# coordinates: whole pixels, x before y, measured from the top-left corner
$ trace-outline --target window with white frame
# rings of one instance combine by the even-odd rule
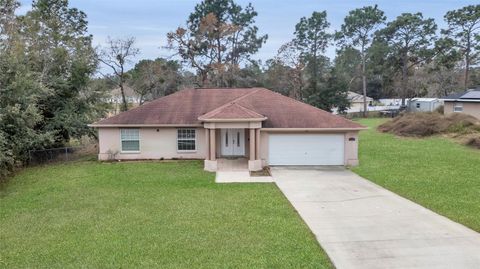
[[[121,142],[122,152],[139,152],[140,150],[140,146],[139,129],[121,129]]]
[[[455,103],[454,106],[454,112],[463,112],[463,104],[461,103]]]
[[[180,151],[196,151],[196,130],[194,129],[178,129],[177,132],[177,150]]]

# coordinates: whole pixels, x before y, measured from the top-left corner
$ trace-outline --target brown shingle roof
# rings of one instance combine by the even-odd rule
[[[242,106],[235,102],[233,102],[220,107],[205,114],[199,117],[200,121],[220,119],[266,119],[264,116]]]
[[[165,97],[160,98],[133,109],[110,118],[99,121],[91,126],[112,125],[162,125],[167,124],[178,125],[201,124],[200,116],[211,118],[224,119],[228,118],[235,119],[245,117],[258,118],[259,116],[268,118],[263,122],[263,128],[362,128],[363,126],[339,116],[332,114],[309,105],[263,88],[233,88],[231,89],[188,89],[180,91]]]

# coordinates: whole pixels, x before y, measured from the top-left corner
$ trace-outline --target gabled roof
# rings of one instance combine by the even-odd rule
[[[480,102],[480,89],[471,89],[464,92],[452,94],[442,98],[444,101],[448,101],[467,102]]]
[[[352,102],[363,102],[363,95],[350,91],[348,91],[348,99]],[[366,98],[367,102],[373,101],[373,98],[367,96]]]
[[[362,125],[314,107],[304,103],[263,88],[231,88],[229,89],[188,89],[179,91],[175,93],[155,100],[138,107],[90,125],[94,127],[123,126],[141,126],[149,125],[153,126],[168,125],[176,126],[195,125],[200,125],[208,119],[232,119],[247,118],[256,119],[260,117],[264,119],[262,128],[312,128],[359,129],[364,128]]]
[[[234,102],[232,102],[218,108],[203,115],[198,118],[201,121],[225,120],[241,120],[243,119],[251,121],[254,120],[265,120],[266,117],[254,111],[244,107]]]

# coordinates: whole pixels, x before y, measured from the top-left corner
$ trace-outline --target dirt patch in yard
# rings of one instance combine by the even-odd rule
[[[427,113],[403,113],[391,120],[386,122],[378,127],[379,131],[405,137],[426,137],[436,135],[443,135],[451,138],[465,145],[480,149],[480,120],[472,116],[460,113],[456,113],[445,115],[435,112],[429,112]]]

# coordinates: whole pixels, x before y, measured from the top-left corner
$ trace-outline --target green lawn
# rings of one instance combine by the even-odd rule
[[[274,184],[214,184],[214,174],[203,171],[201,161],[166,162],[99,163],[92,160],[62,165],[53,165],[26,169],[4,184],[0,190],[0,267],[7,268],[172,268],[332,268],[331,263],[299,216]]]
[[[480,232],[480,151],[468,148],[441,137],[419,139],[409,138],[400,138],[393,135],[376,132],[376,127],[384,120],[378,119],[364,119],[359,122],[368,126],[371,130],[361,131],[359,152],[360,158],[360,166],[352,169],[356,173],[400,195],[418,203],[440,214]]]

